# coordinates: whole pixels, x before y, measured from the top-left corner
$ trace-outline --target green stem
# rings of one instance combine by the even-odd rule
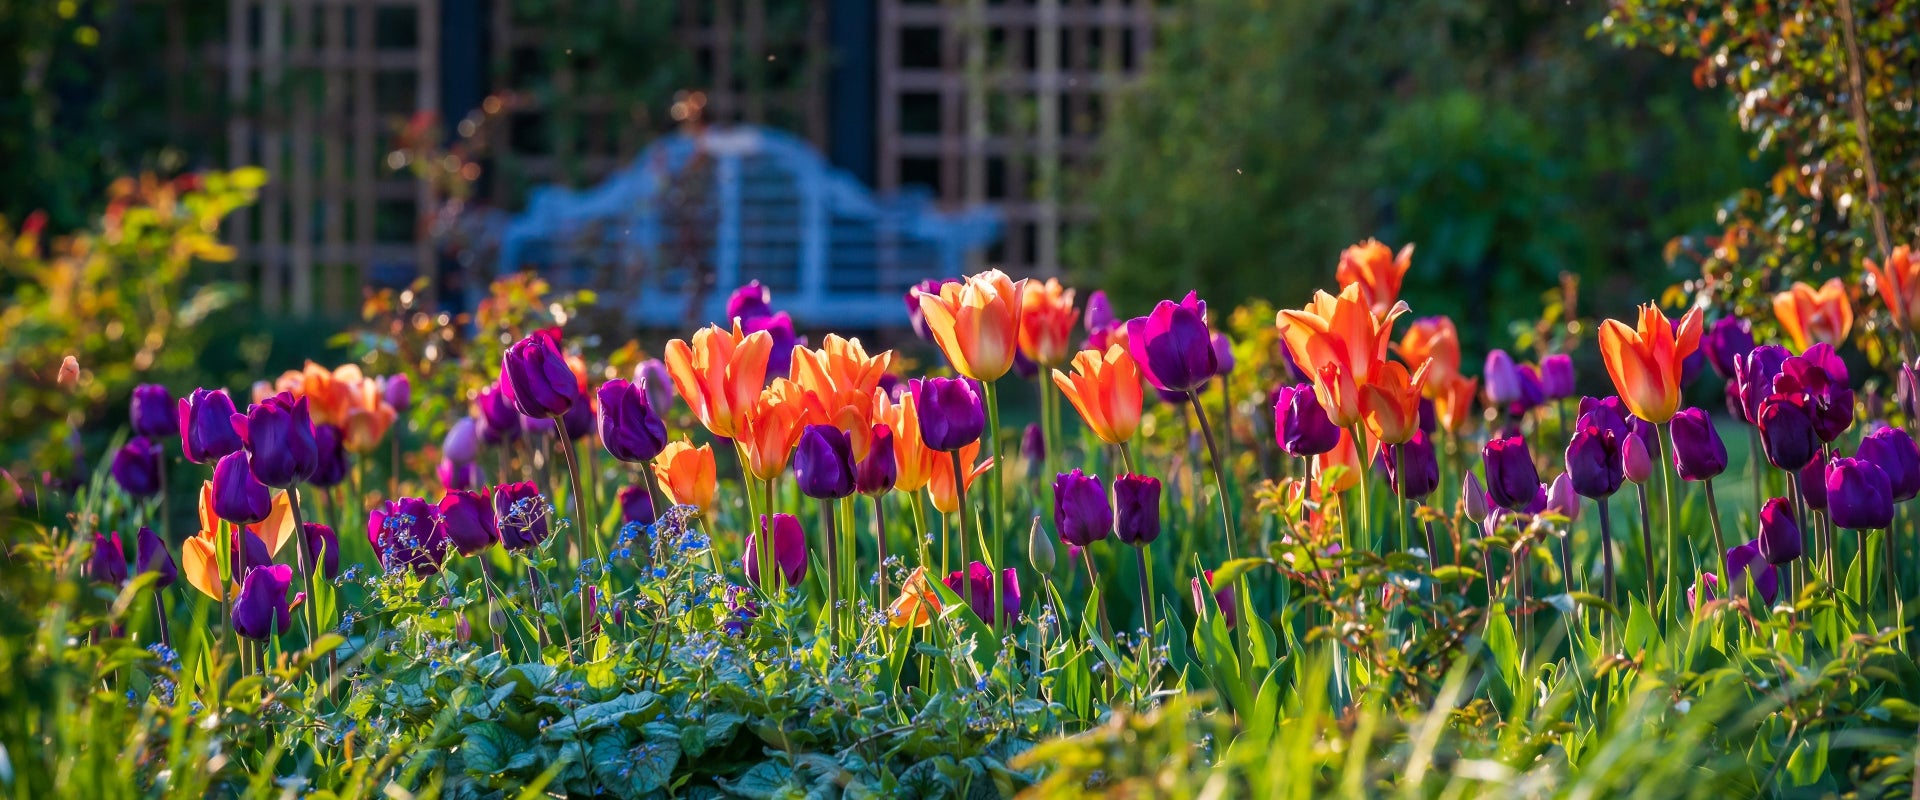
[[[962,599],[967,602],[972,596],[972,584],[967,553],[967,525],[968,509],[964,476],[959,451],[948,452],[953,465],[959,524],[958,536],[960,551],[960,572],[963,583]]]
[[[1672,462],[1671,423],[1658,426],[1658,436],[1661,452],[1663,489],[1665,510],[1665,576],[1666,584],[1662,589],[1662,605],[1669,613],[1673,613],[1673,589],[1675,580],[1674,557],[1678,536],[1674,521],[1674,483],[1679,479]]]
[[[981,534],[986,543],[992,597],[993,619],[989,621],[997,635],[1000,631],[1002,615],[997,612],[1003,605],[1004,582],[997,577],[1002,561],[1004,538],[1000,533],[1002,504],[1001,471],[1004,465],[1000,456],[1000,429],[996,382],[982,382],[988,422],[987,449],[991,464],[985,477],[989,479],[986,521],[982,526]],[[956,467],[955,484],[964,484],[964,476]]]
[[[840,593],[839,578],[840,566],[833,510],[832,505],[834,501],[822,499],[819,503],[819,510],[826,553],[824,559],[827,575],[827,615],[829,638],[837,644],[839,640],[839,603]]]

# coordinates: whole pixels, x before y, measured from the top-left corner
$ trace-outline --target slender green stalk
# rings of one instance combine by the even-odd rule
[[[959,528],[957,537],[960,545],[959,561],[963,585],[962,599],[972,598],[972,582],[967,553],[967,526],[968,508],[965,479],[958,450],[948,453],[953,465],[955,486],[958,505]]]
[[[1000,434],[996,382],[982,382],[988,425],[986,435],[988,456],[991,464],[985,477],[989,480],[987,487],[988,503],[980,533],[986,545],[994,613],[994,619],[989,621],[996,633],[1000,632],[1002,615],[996,612],[1004,604],[1004,582],[997,577],[1002,562],[1004,539],[1000,534],[1002,504],[1001,473],[1004,465],[1000,453]],[[955,485],[964,484],[964,474],[960,472],[956,460]],[[968,568],[963,557],[962,569]]]
[[[1711,477],[1703,481],[1703,485],[1714,537],[1716,551],[1714,557],[1716,559],[1724,558],[1727,551],[1720,516],[1717,509],[1717,503]],[[1697,556],[1694,572],[1696,576],[1705,571],[1705,565],[1699,564]],[[1708,564],[1714,563],[1710,560]]]
[[[1614,562],[1613,544],[1610,520],[1610,498],[1596,498],[1601,539],[1601,546],[1603,570],[1603,584],[1606,601],[1617,606],[1616,572]]]
[[[819,513],[823,530],[823,540],[826,551],[824,561],[826,565],[828,598],[826,611],[828,623],[829,638],[837,644],[839,640],[840,592],[839,578],[840,566],[836,533],[832,505],[834,501],[822,499],[819,503]]]
[[[1370,465],[1366,463],[1363,448],[1364,441],[1362,428],[1358,423],[1350,427],[1348,433],[1356,453],[1356,458],[1360,463],[1360,474],[1357,484],[1360,495],[1360,521],[1363,534],[1368,540],[1369,546],[1378,549],[1371,525],[1370,483],[1372,478]]]
[[[307,631],[307,642],[310,647],[317,638],[320,630],[320,621],[317,615],[316,588],[314,584],[314,574],[317,568],[307,551],[306,538],[297,488],[288,488],[287,493],[294,526],[293,536],[296,547],[296,565],[300,572],[306,589],[308,602],[303,603],[303,618]]]
[[[1235,559],[1237,534],[1236,517],[1228,483],[1225,478],[1222,460],[1206,415],[1196,393],[1189,392],[1189,399],[1200,426],[1211,463],[1212,472],[1218,495],[1229,560]]]
[[[1654,550],[1652,536],[1648,492],[1645,482],[1636,485],[1639,504],[1644,566],[1643,576],[1646,583],[1646,596],[1642,599],[1651,606],[1655,603],[1655,589]]]
[[[1145,543],[1134,546],[1138,571],[1140,599],[1143,624],[1150,637],[1156,626],[1151,601],[1151,582]]]
[[[887,567],[888,555],[886,522],[883,495],[872,496],[874,534],[876,541],[876,576],[878,607],[883,610],[888,607],[888,586]]]
[[[1672,613],[1674,607],[1672,594],[1676,578],[1674,569],[1675,552],[1680,535],[1674,524],[1674,484],[1678,478],[1676,469],[1672,461],[1671,427],[1669,423],[1657,427],[1662,463],[1661,467],[1665,510],[1665,529],[1666,537],[1665,570],[1666,585],[1662,591],[1662,606]]]

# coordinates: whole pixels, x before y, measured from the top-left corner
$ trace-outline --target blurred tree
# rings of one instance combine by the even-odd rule
[[[1547,0],[1496,3],[1465,0],[1189,0],[1170,9],[1145,80],[1119,104],[1105,138],[1104,168],[1081,188],[1096,217],[1072,242],[1072,262],[1132,307],[1192,287],[1223,303],[1255,295],[1298,306],[1313,288],[1328,287],[1341,248],[1369,236],[1418,246],[1406,294],[1420,312],[1457,314],[1469,348],[1506,341],[1505,323],[1536,313],[1538,295],[1555,287],[1562,269],[1590,278],[1589,293],[1608,308],[1634,302],[1666,278],[1659,251],[1664,240],[1710,221],[1713,204],[1753,171],[1741,133],[1720,114],[1689,106],[1686,71],[1643,54],[1598,47],[1586,38],[1592,13]]]
[[[1697,276],[1681,288],[1698,291],[1713,304],[1742,312],[1764,329],[1774,325],[1768,297],[1791,281],[1856,276],[1863,256],[1882,260],[1888,247],[1920,239],[1920,62],[1920,2],[1909,0],[1797,0],[1727,3],[1716,14],[1679,0],[1616,0],[1595,30],[1623,47],[1650,49],[1693,62],[1693,82],[1701,88],[1725,88],[1732,118],[1757,137],[1757,148],[1771,156],[1772,169],[1721,204],[1717,231],[1673,240],[1668,252],[1676,267]],[[1885,309],[1872,302],[1861,304],[1860,344],[1876,359],[1881,338],[1869,335],[1884,317]]]

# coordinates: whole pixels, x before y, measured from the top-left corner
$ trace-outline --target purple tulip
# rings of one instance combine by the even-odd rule
[[[1523,400],[1523,389],[1520,371],[1509,353],[1499,348],[1488,353],[1483,366],[1484,389],[1489,405],[1502,408]]]
[[[272,498],[267,486],[258,479],[248,465],[249,456],[243,449],[221,457],[214,470],[212,482],[212,509],[218,517],[236,525],[251,525],[266,519],[272,509]]]
[[[1729,549],[1725,555],[1726,570],[1731,594],[1737,596],[1744,594],[1747,580],[1751,578],[1764,603],[1770,605],[1776,600],[1778,589],[1778,575],[1776,567],[1761,557],[1756,543],[1750,542]]]
[[[1462,498],[1464,514],[1477,525],[1483,523],[1489,515],[1488,498],[1479,478],[1469,470],[1462,482]]]
[[[1211,344],[1214,351],[1217,368],[1216,375],[1223,378],[1231,374],[1235,366],[1235,361],[1232,350],[1232,340],[1223,333],[1214,333],[1211,337]]]
[[[793,467],[797,484],[802,494],[815,499],[830,500],[848,497],[854,493],[854,468],[849,435],[837,428],[827,425],[808,425],[801,434],[793,456]]]
[[[1208,600],[1208,589],[1211,588],[1211,601],[1218,609],[1226,628],[1231,631],[1236,625],[1238,612],[1236,591],[1231,583],[1216,586],[1213,582],[1213,570],[1204,570],[1205,583],[1201,577],[1192,578],[1190,584],[1193,602],[1197,614],[1204,616],[1207,610]]]
[[[1687,589],[1687,599],[1689,608],[1697,614],[1702,610],[1703,606],[1716,600],[1720,585],[1720,579],[1715,573],[1707,572],[1701,574],[1695,585]]]
[[[401,498],[387,502],[369,513],[367,536],[383,568],[390,573],[401,568],[410,568],[417,576],[428,576],[438,572],[450,546],[446,528],[434,522],[439,510],[436,506],[421,498]]]
[[[1816,353],[1814,358],[1803,356],[1790,358],[1783,362],[1780,375],[1775,379],[1774,389],[1777,394],[1797,395],[1803,399],[1815,432],[1823,443],[1831,443],[1853,424],[1854,393],[1847,384],[1843,365],[1838,367],[1840,374],[1834,375],[1825,366],[1838,363],[1837,357],[1823,357]]]
[[[87,564],[87,574],[89,579],[97,583],[117,586],[124,583],[128,578],[128,567],[121,541],[117,531],[108,536],[95,531],[93,539],[93,546]]]
[[[163,454],[160,448],[143,435],[132,436],[115,454],[110,465],[110,473],[116,483],[129,495],[140,499],[158,495],[162,487]]]
[[[1797,472],[1797,480],[1804,503],[1811,509],[1822,511],[1827,509],[1826,481],[1829,469],[1829,465],[1826,459],[1816,457]]]
[[[1064,542],[1083,547],[1107,537],[1114,525],[1113,510],[1097,475],[1087,475],[1077,468],[1067,473],[1058,474],[1054,483],[1055,504],[1054,515],[1055,528]]]
[[[1523,364],[1516,367],[1520,385],[1520,398],[1509,406],[1509,413],[1517,417],[1532,409],[1541,406],[1545,401],[1546,397],[1537,367],[1530,364]]]
[[[1627,481],[1639,485],[1645,484],[1652,478],[1654,461],[1650,450],[1639,437],[1629,435],[1623,438],[1621,446],[1621,455],[1622,471]]]
[[[871,426],[870,444],[868,456],[854,466],[854,482],[856,491],[867,496],[879,496],[891,490],[897,481],[898,472],[891,428],[882,422]]]
[[[1764,504],[1759,515],[1760,526],[1758,535],[1754,541],[1758,552],[1769,564],[1778,565],[1788,564],[1803,554],[1803,534],[1796,520],[1792,504],[1785,497],[1773,497]]]
[[[1157,389],[1174,392],[1190,392],[1206,384],[1220,369],[1206,321],[1206,307],[1195,292],[1189,292],[1181,302],[1161,301],[1149,316],[1134,318],[1126,323],[1129,350],[1147,381]]]
[[[943,285],[963,283],[957,278],[942,278],[925,280],[916,284],[905,293],[904,302],[911,325],[917,337],[926,342],[934,342],[931,331],[927,328],[919,305],[918,294],[927,294],[938,295]]]
[[[1802,398],[1797,395],[1777,394],[1766,399],[1761,405],[1756,416],[1763,450],[1769,462],[1775,467],[1789,471],[1797,471],[1818,456],[1821,444],[1814,430],[1813,422]]]
[[[1892,491],[1886,473],[1871,462],[1860,458],[1837,457],[1832,460],[1826,481],[1828,513],[1835,526],[1858,530],[1890,528],[1894,512]]]
[[[664,415],[670,411],[676,397],[669,371],[662,361],[656,358],[644,361],[635,370],[635,382],[646,393],[650,405],[656,414]]]
[[[246,575],[251,568],[272,565],[273,555],[254,527],[233,527],[229,539],[229,571],[231,575],[237,576]]]
[[[1838,355],[1837,351],[1833,345],[1822,342],[1813,345],[1797,357],[1824,373],[1834,382],[1844,385],[1850,382],[1850,373],[1844,362]]]
[[[1855,457],[1871,462],[1886,474],[1894,502],[1905,502],[1920,494],[1920,452],[1911,436],[1903,428],[1881,427],[1862,439]]]
[[[1512,511],[1523,511],[1535,498],[1539,491],[1539,477],[1523,437],[1516,436],[1490,440],[1485,446],[1482,453],[1489,497],[1497,505]]]
[[[617,495],[622,517],[622,524],[637,524],[643,526],[649,526],[655,523],[658,518],[650,490],[645,485],[630,485],[621,489]]]
[[[1421,397],[1418,406],[1418,426],[1420,430],[1430,435],[1434,434],[1437,430],[1437,420],[1435,406],[1432,399],[1427,397]]]
[[[444,458],[457,464],[466,464],[474,462],[478,456],[479,437],[478,428],[479,422],[471,417],[462,417],[452,425],[442,444],[442,454]]]
[[[1115,533],[1121,541],[1129,545],[1144,546],[1156,540],[1161,531],[1160,508],[1161,482],[1155,477],[1133,474],[1124,474],[1114,479],[1115,511]]]
[[[1086,304],[1083,321],[1087,332],[1091,334],[1108,329],[1118,322],[1114,314],[1107,294],[1102,290],[1095,290],[1089,296]]]
[[[449,491],[465,490],[483,486],[485,482],[484,474],[477,463],[459,464],[444,458],[437,465],[436,474],[444,490]]]
[[[969,606],[979,618],[990,623],[995,620],[995,595],[991,572],[986,565],[978,561],[968,563],[966,574],[956,571],[949,574],[943,581],[948,588],[956,593],[971,591],[965,599]],[[1011,568],[1002,570],[1001,593],[1003,600],[999,619],[1010,626],[1019,619],[1022,604],[1017,572]]]
[[[492,492],[496,523],[500,533],[503,546],[510,551],[519,552],[534,548],[547,539],[550,532],[548,518],[553,510],[552,506],[531,481],[497,485]]]
[[[1565,453],[1565,466],[1573,491],[1582,496],[1602,501],[1619,490],[1625,478],[1623,453],[1620,434],[1589,417],[1582,417]]]
[[[910,381],[910,389],[916,400],[916,412],[926,447],[943,452],[953,452],[980,439],[985,427],[984,412],[980,396],[972,383],[966,379],[934,377]]]
[[[767,375],[771,377],[790,374],[792,354],[795,345],[805,345],[806,339],[797,336],[790,316],[785,311],[771,315],[742,321],[742,331],[748,335],[763,331],[768,333],[773,342],[768,362]]]
[[[733,291],[728,300],[726,311],[726,320],[749,320],[773,315],[770,289],[756,279]]]
[[[412,390],[410,379],[404,373],[386,377],[382,386],[384,399],[386,403],[398,412],[404,412],[411,406]]]
[[[474,399],[474,409],[477,415],[479,433],[487,443],[497,445],[517,438],[521,433],[521,416],[497,383],[481,389]]]
[[[772,551],[771,562],[786,587],[798,586],[806,576],[809,558],[803,529],[798,519],[791,514],[775,513],[770,519],[765,515],[760,516],[761,535],[748,537],[745,554],[742,561],[747,578],[754,586],[763,586],[759,551],[763,539],[770,541]]]
[[[491,499],[484,492],[465,490],[447,492],[438,505],[441,527],[446,538],[461,555],[470,557],[482,552],[501,540]]]
[[[1311,385],[1303,383],[1290,386],[1283,386],[1276,391],[1273,411],[1275,437],[1279,446],[1286,452],[1297,457],[1307,457],[1327,453],[1337,446],[1342,432],[1332,422],[1320,404]]]
[[[340,485],[349,475],[349,458],[340,428],[325,423],[313,426],[313,434],[316,450],[316,468],[306,481],[311,485],[322,489]]]
[[[1702,409],[1688,408],[1679,412],[1669,423],[1674,449],[1674,461],[1678,474],[1683,480],[1692,481],[1710,480],[1724,472],[1727,466],[1728,455],[1710,416]]]
[[[1700,340],[1700,348],[1715,372],[1723,379],[1733,380],[1737,371],[1736,361],[1751,352],[1756,345],[1750,324],[1745,320],[1735,316],[1721,318],[1709,327]]]
[[[652,407],[644,391],[624,379],[614,379],[602,384],[596,393],[599,401],[598,427],[601,443],[615,459],[630,463],[650,462],[667,444],[667,433],[664,423]]]
[[[234,404],[225,391],[196,388],[189,396],[179,399],[178,416],[183,454],[187,460],[197,464],[212,463],[244,446],[242,439],[233,426]]]
[[[234,414],[232,421],[250,456],[248,464],[261,483],[283,489],[290,488],[307,479],[318,468],[318,450],[308,409],[308,400],[303,396],[296,399],[291,393],[282,392],[250,407],[246,415]]]
[[[1574,396],[1576,383],[1574,365],[1570,356],[1566,354],[1551,354],[1542,359],[1539,365],[1539,370],[1541,386],[1546,398],[1550,400],[1559,400]]]
[[[1432,441],[1425,432],[1416,430],[1412,438],[1405,443],[1388,446],[1389,457],[1385,458],[1385,462],[1389,485],[1400,497],[1408,499],[1424,498],[1438,488],[1440,477],[1436,451]]]
[[[534,332],[509,347],[502,357],[499,385],[514,408],[524,416],[550,419],[562,416],[573,404],[585,401],[579,394],[579,385],[560,348],[558,329],[549,328]]]
[[[152,439],[162,439],[180,433],[179,415],[175,402],[165,387],[157,384],[142,384],[134,387],[130,405],[130,421],[134,434]]]
[[[164,589],[174,584],[177,578],[177,566],[164,541],[148,527],[142,525],[136,537],[136,557],[134,574],[139,575],[152,573],[157,576],[154,583],[155,589]]]
[[[1565,517],[1570,522],[1577,522],[1581,513],[1581,506],[1577,495],[1573,489],[1570,476],[1566,473],[1562,473],[1549,485],[1546,495],[1546,511]]]
[[[340,545],[335,531],[329,526],[321,523],[303,523],[302,533],[309,554],[319,571],[319,576],[330,581],[340,576]]]
[[[1021,450],[1023,458],[1030,464],[1037,464],[1045,461],[1046,453],[1044,431],[1038,423],[1033,423],[1026,426],[1022,434]]]
[[[291,626],[290,608],[287,593],[292,584],[292,569],[284,565],[254,568],[246,574],[234,604],[231,620],[234,631],[244,637],[258,641],[265,641],[271,637],[288,631]]]
[[[1775,345],[1759,345],[1744,356],[1738,356],[1735,360],[1735,379],[1742,405],[1745,410],[1744,418],[1754,424],[1758,424],[1762,404],[1775,393],[1774,385],[1784,362],[1792,355],[1786,348]]]

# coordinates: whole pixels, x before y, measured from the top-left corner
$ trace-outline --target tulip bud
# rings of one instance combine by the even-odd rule
[[[272,499],[267,486],[258,480],[248,466],[249,455],[243,450],[224,455],[215,466],[212,483],[212,509],[218,517],[236,525],[251,525],[266,519],[271,512]]]
[[[309,554],[318,569],[318,574],[328,580],[338,578],[340,574],[340,545],[336,534],[332,528],[322,523],[303,523],[302,531]]]
[[[149,528],[143,525],[136,536],[136,551],[135,574],[155,573],[157,577],[154,584],[155,589],[164,589],[174,584],[177,578],[177,566],[164,541]]]
[[[127,563],[118,532],[114,532],[109,536],[94,532],[93,547],[88,561],[87,570],[88,577],[96,583],[118,586],[126,581],[128,577]]]
[[[506,393],[496,384],[482,388],[474,398],[473,407],[481,437],[490,444],[499,444],[517,438],[522,433],[521,416],[508,399]]]
[[[1564,354],[1553,354],[1542,359],[1539,366],[1540,385],[1547,400],[1559,400],[1573,396],[1575,392],[1575,371],[1571,356]]]
[[[1523,392],[1519,370],[1510,354],[1503,350],[1495,349],[1487,355],[1483,368],[1485,394],[1490,406],[1504,407],[1522,400]]]
[[[634,381],[647,394],[650,405],[657,414],[666,415],[671,409],[676,396],[669,372],[665,364],[660,359],[649,359],[636,366]]]
[[[1823,511],[1827,509],[1826,481],[1830,465],[1825,458],[1815,458],[1796,473],[1797,481],[1804,502],[1808,508]]]
[[[1483,463],[1487,478],[1488,496],[1496,504],[1509,510],[1520,511],[1525,509],[1539,492],[1539,476],[1524,439],[1520,435],[1490,440],[1483,449]]]
[[[1196,613],[1204,617],[1207,611],[1208,587],[1212,587],[1211,596],[1213,603],[1218,609],[1227,629],[1232,630],[1237,624],[1237,597],[1234,587],[1230,584],[1219,586],[1213,585],[1213,570],[1205,570],[1203,574],[1205,579],[1205,584],[1199,576],[1190,580],[1190,587]]]
[[[1622,443],[1621,448],[1622,473],[1626,480],[1637,485],[1646,484],[1653,476],[1653,459],[1647,447],[1639,437],[1627,435]]]
[[[730,294],[726,309],[726,320],[749,320],[773,315],[770,289],[757,280],[752,280],[747,284],[737,288]]]
[[[615,459],[631,463],[645,463],[654,458],[667,445],[667,433],[664,423],[652,407],[646,393],[628,381],[615,379],[600,386],[597,392],[599,403],[598,430],[601,443]]]
[[[1029,560],[1034,569],[1043,575],[1050,574],[1056,563],[1056,554],[1050,537],[1044,527],[1040,515],[1035,515],[1030,531],[1028,546]]]
[[[246,573],[233,607],[231,621],[234,631],[244,637],[258,641],[264,641],[273,636],[286,633],[291,627],[290,607],[286,593],[292,584],[292,569],[284,565],[254,567]]]
[[[1106,494],[1097,475],[1087,475],[1077,468],[1069,472],[1057,475],[1054,485],[1055,500],[1054,523],[1063,541],[1084,547],[1106,538],[1113,527],[1113,513]]]
[[[248,464],[257,479],[269,486],[286,489],[306,480],[318,467],[318,449],[309,412],[309,399],[282,392],[250,407],[246,415],[234,414],[231,421],[249,452]]]
[[[965,379],[935,378],[910,380],[910,391],[915,395],[917,415],[926,447],[945,453],[955,451],[980,439],[985,427],[984,409],[979,395],[971,382]]]
[[[1407,499],[1423,498],[1438,488],[1440,477],[1436,451],[1433,444],[1424,431],[1417,430],[1407,442],[1388,446],[1383,452],[1389,486],[1400,496]]]
[[[493,503],[483,492],[469,491],[448,491],[439,504],[439,514],[441,525],[454,548],[464,556],[474,556],[492,546],[500,540]]]
[[[1134,318],[1126,323],[1127,347],[1149,384],[1160,390],[1181,393],[1191,392],[1203,386],[1219,372],[1219,364],[1207,325],[1206,305],[1193,291],[1179,302],[1162,300],[1148,316]]]
[[[1154,541],[1161,532],[1160,508],[1161,482],[1155,477],[1132,474],[1126,474],[1115,478],[1113,485],[1115,500],[1115,533],[1120,540],[1128,545],[1144,546]]]
[[[579,384],[560,349],[558,329],[541,329],[511,345],[503,355],[499,385],[512,405],[524,416],[548,419],[560,417],[575,403],[585,402],[580,396]]]
[[[854,474],[855,487],[858,492],[870,496],[878,496],[890,491],[898,480],[898,469],[892,429],[884,423],[875,423],[870,430],[871,434],[868,456],[855,465]]]
[[[1578,495],[1573,491],[1570,475],[1563,473],[1556,477],[1547,491],[1546,510],[1564,517],[1571,523],[1577,522],[1581,514],[1581,506]]]
[[[233,452],[242,449],[243,443],[232,422],[236,407],[225,391],[197,388],[190,395],[179,400],[177,417],[179,421],[183,453],[187,460],[197,464],[212,463]]]
[[[1902,428],[1882,427],[1862,439],[1855,456],[1870,462],[1886,473],[1893,499],[1897,502],[1905,502],[1920,494],[1920,451],[1909,434]]]
[[[503,545],[510,551],[519,552],[537,546],[548,537],[550,530],[548,519],[553,509],[531,481],[499,485],[494,488],[492,502]]]
[[[1743,356],[1735,358],[1735,378],[1741,403],[1745,411],[1744,418],[1754,424],[1758,424],[1762,403],[1773,395],[1775,381],[1781,372],[1782,364],[1792,355],[1789,351],[1777,345],[1759,345]]]
[[[383,398],[385,402],[399,412],[404,412],[409,408],[412,396],[410,379],[403,373],[385,378],[383,385]]]
[[[1489,513],[1488,500],[1479,478],[1469,470],[1463,480],[1462,491],[1462,497],[1465,515],[1477,525],[1485,521]]]
[[[1761,403],[1756,419],[1760,430],[1762,447],[1769,462],[1779,469],[1796,472],[1818,456],[1821,445],[1815,431],[1809,410],[1799,395],[1775,394]]]
[[[951,590],[957,593],[968,593],[963,598],[974,612],[984,621],[995,621],[995,595],[992,572],[985,564],[975,561],[967,565],[965,574],[958,571],[950,573],[943,582]],[[1016,571],[1010,567],[1002,571],[1000,593],[1003,599],[1001,619],[1010,624],[1018,621],[1021,605],[1021,594]]]
[[[1719,579],[1713,572],[1702,573],[1695,585],[1687,590],[1687,596],[1689,608],[1698,613],[1704,604],[1712,602],[1716,599],[1716,591],[1719,584]]]
[[[1215,333],[1211,336],[1211,345],[1214,352],[1217,367],[1216,374],[1222,377],[1230,375],[1235,366],[1231,340],[1223,333]]]
[[[845,432],[829,425],[808,425],[801,435],[793,456],[793,467],[797,484],[802,494],[815,499],[841,499],[854,493],[854,479],[850,437]]]
[[[459,418],[450,428],[442,444],[442,454],[445,459],[457,464],[465,464],[474,462],[478,455],[479,424],[472,416]]]
[[[116,453],[110,465],[110,473],[114,480],[128,495],[139,498],[147,498],[159,494],[162,481],[161,472],[164,468],[163,456],[159,448],[144,436],[136,435],[128,440]]]
[[[460,614],[457,618],[455,625],[455,637],[457,642],[462,645],[471,643],[472,631],[470,623],[465,614]]]
[[[1679,412],[1670,422],[1676,470],[1681,479],[1689,481],[1709,480],[1721,474],[1726,468],[1728,459],[1727,452],[1709,415],[1699,408],[1688,408]]]
[[[175,403],[165,387],[157,384],[142,384],[134,388],[130,408],[130,421],[134,434],[152,439],[161,439],[179,433],[179,422]]]
[[[1746,595],[1747,580],[1751,579],[1763,602],[1770,605],[1775,601],[1778,589],[1778,569],[1761,557],[1756,543],[1749,542],[1729,549],[1725,555],[1725,564],[1730,596],[1737,597]]]
[[[1608,498],[1619,489],[1625,477],[1619,436],[1613,431],[1582,416],[1580,425],[1574,434],[1565,453],[1565,466],[1573,490],[1582,496],[1597,499]]]
[[[316,467],[307,480],[310,485],[324,489],[339,485],[345,481],[349,474],[349,459],[345,444],[345,438],[340,429],[330,424],[313,425],[313,435],[316,451]]]
[[[1759,533],[1755,540],[1758,552],[1769,564],[1779,565],[1788,563],[1803,555],[1803,535],[1797,523],[1792,504],[1786,498],[1776,497],[1768,500],[1761,509]]]
[[[1886,473],[1865,459],[1841,457],[1832,460],[1826,481],[1828,513],[1835,526],[1858,530],[1890,528],[1894,512],[1892,491]]]
[[[78,360],[71,354],[63,358],[56,377],[56,383],[62,389],[69,392],[73,391],[77,385],[80,375]]]
[[[1721,318],[1709,327],[1700,339],[1700,349],[1716,373],[1723,379],[1733,379],[1737,371],[1736,360],[1745,356],[1754,349],[1755,343],[1750,324],[1745,320],[1735,316]]]
[[[1046,457],[1046,452],[1044,432],[1039,424],[1035,423],[1027,425],[1023,432],[1021,447],[1022,457],[1031,465],[1043,463]]]
[[[623,524],[638,524],[644,526],[655,524],[657,517],[651,493],[645,485],[631,485],[621,489],[617,495]]]
[[[748,537],[742,564],[748,580],[757,586],[763,586],[760,562],[760,552],[764,540],[771,543],[771,562],[786,587],[797,586],[804,580],[808,565],[808,555],[804,532],[798,519],[792,515],[776,513],[770,518],[762,515],[760,535]]]
[[[1303,383],[1282,387],[1276,391],[1273,410],[1274,430],[1277,444],[1286,452],[1297,457],[1315,456],[1328,452],[1338,445],[1341,434],[1321,405],[1311,385]]]

